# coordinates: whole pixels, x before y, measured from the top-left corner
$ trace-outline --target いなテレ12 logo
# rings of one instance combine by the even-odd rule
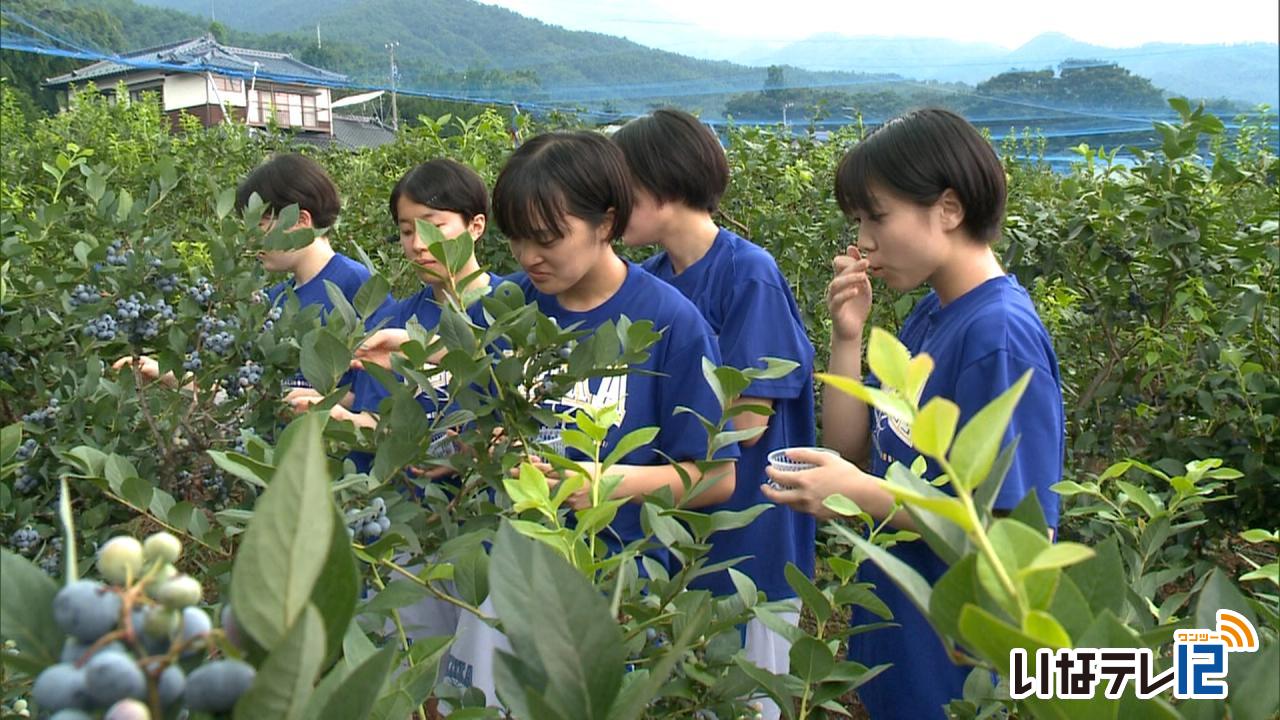
[[[1181,699],[1224,699],[1228,692],[1227,678],[1230,653],[1257,652],[1259,645],[1259,635],[1248,618],[1231,610],[1221,609],[1216,612],[1216,628],[1179,630],[1174,633],[1173,666],[1158,674],[1152,650],[1144,648],[1075,648],[1054,650],[1042,647],[1036,651],[1033,666],[1029,667],[1027,649],[1019,648],[1010,651],[1010,695],[1015,700],[1033,696],[1043,699],[1087,699],[1095,696],[1099,685],[1106,681],[1102,691],[1108,699],[1120,699],[1131,681],[1140,700],[1152,698],[1172,688],[1174,697]]]

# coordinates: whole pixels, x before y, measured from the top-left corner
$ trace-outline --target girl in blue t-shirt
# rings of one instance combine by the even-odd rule
[[[1048,488],[1061,478],[1064,447],[1064,416],[1057,359],[1049,337],[1026,291],[1002,269],[990,245],[999,238],[1006,202],[1005,173],[991,145],[966,120],[949,111],[928,108],[888,121],[845,155],[836,171],[835,194],[843,211],[858,227],[858,243],[837,259],[827,298],[833,322],[830,372],[862,379],[862,340],[872,300],[871,276],[895,290],[908,293],[926,282],[932,290],[914,307],[898,335],[912,354],[929,353],[936,364],[919,400],[921,405],[938,395],[959,404],[961,425],[1031,369],[1031,379],[1005,435],[1005,444],[1019,437],[1015,458],[993,507],[1011,511],[1028,493],[1036,493],[1049,527],[1057,527],[1058,497]],[[845,494],[879,521],[893,511],[893,497],[877,483],[894,461],[909,466],[916,457],[906,427],[828,385],[823,398],[823,441],[843,457],[798,453],[794,459],[819,467],[797,473],[766,472],[787,490],[764,489],[769,498],[823,518],[832,516],[822,503],[830,494]],[[946,703],[961,696],[969,668],[954,665],[926,619],[878,566],[868,561],[860,567],[860,578],[875,584],[875,592],[892,611],[895,626],[851,638],[848,657],[869,667],[889,662],[893,666],[858,690],[872,718],[942,718]],[[890,551],[934,584],[948,568],[923,542],[917,541],[895,545]],[[881,619],[856,606],[851,621],[856,626]],[[889,521],[898,528],[913,529],[912,519],[900,510]],[[869,465],[870,475],[851,463]]]
[[[593,132],[560,132],[541,135],[525,143],[510,157],[497,179],[493,194],[494,219],[509,241],[513,255],[524,271],[510,278],[543,313],[557,320],[560,326],[590,330],[626,315],[632,321],[651,320],[662,338],[649,350],[649,359],[632,369],[643,371],[616,378],[595,378],[563,403],[618,404],[623,420],[608,434],[607,447],[638,427],[657,426],[660,431],[652,444],[631,451],[612,470],[623,477],[616,495],[634,500],[620,512],[616,524],[623,544],[640,536],[638,506],[647,495],[668,487],[678,501],[685,494],[680,474],[663,459],[663,454],[678,462],[696,484],[704,479],[695,462],[705,458],[709,438],[692,414],[674,412],[682,404],[709,418],[720,418],[719,403],[701,376],[703,356],[719,364],[720,357],[713,333],[694,305],[675,289],[617,255],[612,244],[626,229],[632,206],[632,188],[621,151],[604,137]],[[691,501],[694,507],[723,502],[733,494],[736,448],[732,445],[709,479],[715,483]],[[578,508],[590,501],[585,488],[569,501]]]
[[[451,278],[443,263],[431,254],[426,242],[418,236],[416,222],[421,219],[437,227],[446,238],[455,238],[465,232],[478,241],[485,232],[489,210],[488,192],[482,179],[470,168],[452,160],[440,158],[420,164],[400,178],[389,196],[389,211],[398,228],[398,235],[404,255],[424,284],[421,290],[406,298],[389,303],[367,321],[368,328],[380,327],[358,352],[362,360],[385,360],[409,338],[405,328],[412,319],[429,331],[439,323],[447,283],[470,288],[488,288],[492,277],[480,271],[478,260],[473,253],[457,276]],[[331,412],[334,418],[352,421],[364,427],[376,427],[377,419],[372,413],[389,392],[368,374],[356,371],[351,395]],[[443,407],[443,391],[449,381],[447,375],[440,374],[432,378],[439,391],[435,396],[420,399],[430,415]]]
[[[772,415],[745,413],[734,416],[735,429],[763,428],[761,435],[741,443],[734,494],[720,509],[743,510],[768,501],[761,491],[768,454],[780,448],[813,446],[816,441],[812,376],[814,351],[790,287],[769,252],[715,223],[713,215],[729,181],[728,161],[717,137],[694,116],[676,109],[662,109],[626,124],[611,137],[624,153],[635,188],[632,212],[623,239],[627,246],[659,245],[662,250],[643,264],[644,269],[671,284],[694,303],[717,335],[723,363],[737,368],[760,367],[765,356],[795,361],[799,366],[786,377],[752,382],[739,402],[772,409]],[[735,568],[749,576],[771,601],[796,597],[783,572],[789,562],[812,578],[815,559],[815,518],[781,506],[765,511],[749,526],[712,535],[709,564],[742,558]],[[778,674],[788,671],[790,642],[753,618],[745,630],[745,654],[755,664]],[[737,592],[726,570],[694,581],[694,586],[725,596]],[[780,711],[769,702],[762,715],[775,719]],[[798,609],[788,619],[799,621]]]
[[[715,455],[724,462],[704,475],[694,463],[707,455],[708,437],[692,414],[675,412],[683,405],[710,419],[720,418],[720,405],[701,374],[703,356],[719,364],[719,354],[712,332],[695,307],[674,288],[616,255],[612,243],[626,228],[632,204],[631,186],[621,152],[603,136],[591,132],[548,133],[529,140],[512,155],[498,177],[493,193],[493,216],[524,271],[507,278],[521,287],[526,299],[563,326],[589,331],[625,316],[633,321],[650,320],[662,337],[649,350],[648,358],[623,376],[591,379],[558,403],[558,407],[617,405],[623,421],[609,430],[605,443],[606,454],[626,434],[640,427],[660,428],[653,443],[628,452],[610,471],[624,476],[615,496],[631,498],[601,538],[611,551],[645,536],[640,524],[640,504],[647,495],[667,487],[678,500],[685,494],[682,479],[666,458],[676,461],[694,481],[713,484],[688,503],[696,507],[723,502],[733,494],[736,446],[730,445]],[[482,690],[491,706],[496,703],[493,663],[495,649],[510,649],[504,637],[469,614],[463,615],[446,663],[448,677]],[[591,494],[584,488],[567,501],[577,510],[589,507]],[[570,448],[565,452],[578,461],[586,459]],[[649,553],[665,561],[665,552],[654,551]],[[493,612],[488,600],[480,608]]]
[[[298,205],[298,220],[290,230],[309,228],[318,232],[313,241],[304,247],[285,251],[263,251],[257,255],[265,270],[290,274],[289,278],[268,289],[266,293],[269,304],[282,304],[285,293],[292,288],[301,308],[316,304],[322,309],[322,319],[333,307],[326,288],[326,281],[334,283],[350,303],[371,274],[365,266],[334,250],[326,233],[337,221],[341,208],[338,190],[327,172],[314,160],[296,153],[276,155],[250,172],[237,188],[235,208],[242,213],[253,195],[258,195],[266,209],[259,223],[263,229],[270,228],[280,211],[291,205]],[[135,360],[143,379],[154,380],[159,374],[158,362],[143,355]],[[298,395],[315,395],[299,374],[291,386],[307,388],[305,393],[290,392],[286,399],[293,403]],[[167,383],[175,386],[179,382],[171,373],[163,379]],[[118,368],[127,364],[130,358],[123,358],[114,365]]]

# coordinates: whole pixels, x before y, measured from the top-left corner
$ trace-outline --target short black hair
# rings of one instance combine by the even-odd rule
[[[300,210],[306,210],[310,214],[313,227],[319,229],[333,227],[341,210],[341,203],[337,189],[329,175],[317,162],[301,154],[287,153],[274,156],[251,172],[237,188],[236,199],[236,209],[241,212],[247,207],[250,197],[256,192],[266,206],[274,215],[290,205],[298,205]]]
[[[497,178],[493,192],[493,217],[503,234],[510,239],[530,239],[543,244],[568,233],[565,218],[571,215],[596,225],[602,223],[610,209],[614,213],[609,236],[611,240],[621,236],[628,223],[632,205],[631,185],[624,157],[616,145],[598,133],[587,131],[545,133],[530,139],[511,155]]]
[[[634,182],[662,202],[679,202],[689,207],[715,212],[729,182],[729,166],[723,147],[714,132],[691,114],[677,109],[662,108],[649,115],[631,120],[613,134],[612,138],[623,151]]]
[[[394,221],[399,222],[397,203],[402,196],[415,203],[439,210],[457,213],[468,223],[478,215],[489,216],[489,196],[484,181],[474,170],[463,164],[447,158],[437,158],[420,164],[405,173],[394,186],[389,199],[389,210]]]
[[[964,210],[963,227],[976,239],[992,242],[999,237],[1006,206],[1007,189],[1004,169],[991,144],[964,118],[949,110],[928,108],[910,112],[889,121],[872,132],[843,156],[835,175],[835,194],[841,210],[850,217],[857,211],[875,212],[876,205],[871,186],[876,185],[905,199],[921,205],[932,205],[947,188],[957,193]]]

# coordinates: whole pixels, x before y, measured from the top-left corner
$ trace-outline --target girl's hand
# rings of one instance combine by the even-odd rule
[[[768,484],[762,485],[761,491],[768,500],[814,516],[820,520],[832,519],[838,516],[823,504],[827,497],[838,494],[853,495],[859,483],[870,478],[857,467],[837,455],[812,450],[792,449],[787,451],[787,457],[795,462],[814,464],[815,468],[794,472],[783,472],[768,466],[765,470],[767,477],[783,489],[776,489]]]
[[[387,369],[391,369],[391,357],[393,353],[398,352],[401,346],[411,339],[407,330],[398,328],[388,328],[377,331],[356,349],[355,356],[351,363],[351,367],[358,369],[363,369],[365,363],[375,364]]]
[[[285,395],[284,400],[291,411],[296,415],[305,413],[311,406],[323,400],[324,396],[312,388],[296,388],[291,390]]]
[[[158,362],[153,358],[144,355],[135,357],[131,356],[127,356],[120,358],[112,364],[112,369],[118,371],[132,364],[137,370],[142,379],[146,382],[153,382],[159,378],[160,374]]]
[[[849,245],[845,255],[837,256],[833,262],[836,273],[828,287],[827,301],[833,322],[833,337],[842,340],[853,340],[861,338],[871,309],[872,291],[867,271],[870,262],[864,259],[855,245]]]

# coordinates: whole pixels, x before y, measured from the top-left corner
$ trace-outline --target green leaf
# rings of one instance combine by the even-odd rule
[[[889,416],[900,421],[908,423],[912,422],[914,417],[914,410],[909,404],[895,395],[877,388],[867,386],[856,380],[846,377],[824,373],[817,373],[815,378],[874,407]]]
[[[911,357],[906,347],[892,334],[878,327],[872,327],[867,350],[867,361],[870,369],[880,381],[882,387],[903,391],[907,385],[907,372]]]
[[[801,571],[792,563],[788,562],[784,569],[784,574],[788,583],[802,601],[805,607],[812,612],[819,626],[824,626],[831,615],[833,611],[830,601],[820,589]]]
[[[330,700],[320,707],[309,708],[308,716],[323,720],[363,720],[368,717],[386,681],[396,655],[396,646],[389,644],[374,655],[366,659],[352,670],[333,693]]]
[[[1115,484],[1122,490],[1129,500],[1138,505],[1149,518],[1153,518],[1162,511],[1156,499],[1149,493],[1145,490],[1133,484],[1118,479]]]
[[[31,661],[27,671],[34,675],[41,669],[57,662],[61,652],[64,636],[53,619],[52,600],[60,588],[46,573],[24,558],[5,549],[0,549],[0,637],[14,641],[23,659]]]
[[[313,605],[307,604],[282,639],[270,652],[248,691],[236,702],[234,720],[248,720],[261,717],[282,718],[288,720],[302,717],[323,661],[325,643],[324,628],[320,615]]]
[[[932,588],[919,572],[883,548],[873,544],[859,534],[837,524],[831,526],[835,531],[860,549],[888,575],[924,616],[928,617]]]
[[[430,694],[437,678],[440,660],[452,639],[448,637],[416,639],[409,651],[408,667],[396,675],[374,705],[369,715],[370,720],[403,720],[411,716]]]
[[[929,512],[944,518],[959,527],[966,533],[972,532],[974,528],[973,521],[962,502],[957,498],[940,493],[936,495],[926,495],[889,481],[880,481],[880,486],[889,492],[904,505],[911,508]]]
[[[1055,568],[1062,568],[1079,563],[1094,557],[1095,553],[1091,548],[1077,543],[1069,542],[1059,542],[1048,547],[1035,556],[1030,565],[1023,568],[1021,572],[1026,573]]]
[[[388,294],[391,290],[389,282],[380,274],[373,274],[361,287],[357,292],[353,300],[354,309],[360,318],[368,319],[386,302]]]
[[[960,634],[959,629],[959,617],[965,605],[978,604],[977,555],[970,554],[963,557],[948,569],[935,584],[932,591],[928,615],[944,638],[958,638]]]
[[[853,500],[847,496],[842,494],[835,494],[827,497],[823,500],[823,506],[839,515],[847,517],[853,517],[863,513],[862,509]]]
[[[249,634],[268,650],[275,646],[309,602],[314,586],[324,569],[330,542],[316,543],[315,538],[331,538],[335,516],[329,489],[330,480],[321,432],[328,417],[312,413],[295,420],[283,433],[279,451],[279,467],[268,488],[257,501],[253,518],[246,531],[232,570],[231,599],[237,618]]]
[[[341,650],[344,633],[354,614],[359,593],[360,579],[345,522],[335,504],[332,509],[333,521],[328,551],[322,571],[316,581],[311,594],[311,601],[322,619],[327,640],[324,652],[326,664],[336,658]]]
[[[305,335],[301,343],[300,368],[304,376],[319,393],[328,394],[334,390],[338,380],[349,368],[352,356],[348,347],[330,331],[324,328],[316,328]]]
[[[547,700],[563,716],[583,719],[606,718],[622,684],[622,666],[625,659],[621,631],[609,611],[607,601],[581,574],[545,545],[525,538],[504,522],[498,532],[491,557],[489,579],[493,604],[509,638],[516,657],[545,673],[546,685],[540,689]],[[504,687],[499,677],[499,695],[521,693],[521,688]]]
[[[1094,615],[1100,614],[1105,610],[1122,617],[1126,600],[1126,589],[1129,584],[1126,576],[1117,538],[1113,536],[1108,538],[1096,547],[1094,557],[1076,565],[1069,567],[1066,571],[1081,593],[1088,601]]]
[[[945,458],[954,437],[960,413],[958,405],[951,401],[940,397],[934,397],[920,410],[911,428],[911,441],[915,448],[926,455],[938,459]]]
[[[22,423],[14,423],[0,428],[0,463],[5,464],[9,463],[15,455],[22,441]]]
[[[643,427],[630,432],[621,438],[609,452],[604,461],[604,466],[611,466],[620,462],[622,458],[637,448],[649,445],[656,437],[659,431],[658,427]]]
[[[1270,531],[1259,529],[1252,529],[1239,533],[1241,538],[1250,543],[1273,542],[1280,542],[1280,532]]]
[[[835,664],[835,660],[830,649],[826,644],[813,637],[807,635],[791,646],[789,653],[790,666],[789,673],[799,678],[807,684],[812,685],[822,681],[831,671]]]
[[[1028,370],[1017,382],[974,415],[959,432],[951,449],[950,462],[957,475],[956,481],[960,486],[971,489],[984,481],[998,454],[1007,428],[1015,408],[1031,378],[1032,370]]]
[[[215,213],[216,218],[220,220],[226,217],[234,207],[236,191],[234,187],[226,187],[221,190],[216,198]]]
[[[1280,675],[1280,642],[1272,641],[1252,655],[1232,654],[1230,663],[1228,703],[1233,720],[1266,720],[1274,717],[1280,704],[1280,684],[1275,681]]]
[[[1052,615],[1040,610],[1032,610],[1024,617],[1022,630],[1023,632],[1048,646],[1056,648],[1071,648],[1071,638],[1065,630]]]

